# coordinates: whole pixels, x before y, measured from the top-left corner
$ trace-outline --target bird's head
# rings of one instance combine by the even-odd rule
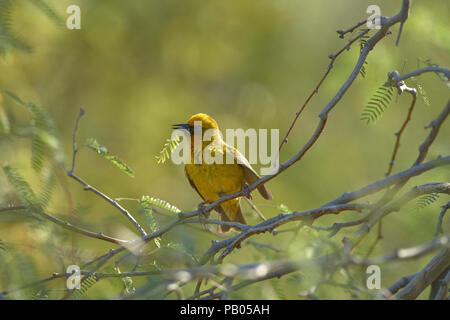
[[[187,130],[192,133],[194,129],[194,125],[197,123],[201,122],[201,126],[203,130],[212,129],[219,129],[217,122],[211,117],[208,115],[204,113],[199,113],[190,117],[186,123],[172,125],[173,129],[183,129]]]

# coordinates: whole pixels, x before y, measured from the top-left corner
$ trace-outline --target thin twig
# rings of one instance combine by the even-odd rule
[[[353,26],[348,28],[349,29],[342,30],[338,30],[336,31],[339,35],[340,38],[344,38],[345,34],[350,33],[351,33],[356,29],[367,22],[367,19],[365,19],[357,23]]]
[[[450,202],[449,202],[443,206],[438,219],[438,223],[437,224],[435,233],[433,238],[436,239],[440,233],[443,233],[442,225],[444,217],[446,212],[450,207]]]
[[[328,66],[326,71],[314,89],[307,98],[303,104],[297,112],[291,124],[280,145],[278,152],[280,152],[284,144],[288,142],[288,138],[299,117],[306,107],[314,95],[314,94],[318,94],[319,89],[329,74],[334,65],[335,60],[339,57],[340,54],[346,50],[349,50],[352,44],[357,40],[363,36],[371,30],[367,29],[362,31],[359,35],[349,40],[347,44],[336,53],[334,54],[330,54],[329,57],[331,60]]]
[[[27,207],[22,205],[17,205],[19,206],[11,206],[0,208],[0,212],[15,211],[19,210],[23,210],[27,209]]]
[[[417,91],[415,88],[411,88],[407,87],[403,81],[398,82],[397,80],[395,86],[396,86],[400,94],[405,91],[411,94],[412,100],[408,111],[407,116],[398,132],[395,133],[396,139],[394,148],[391,159],[389,163],[388,171],[386,172],[386,176],[389,176],[391,174],[396,156],[400,146],[400,140],[403,133],[407,125],[411,118],[412,113],[417,99]],[[395,71],[389,75],[389,78],[392,79],[392,77],[398,78],[398,72]]]
[[[396,299],[414,299],[429,285],[445,270],[450,266],[450,248],[444,248],[429,262],[425,268],[421,271],[397,294]]]
[[[263,221],[267,220],[264,216],[259,210],[252,202],[251,200],[245,197],[242,198],[245,199],[245,200],[256,213],[260,218]]]
[[[78,151],[76,141],[77,132],[79,124],[81,117],[85,114],[85,110],[81,108],[78,116],[76,122],[75,127],[73,133],[73,152],[72,169],[69,171],[67,171],[67,175],[83,185],[84,190],[93,192],[102,198],[115,207],[121,212],[134,224],[141,234],[143,236],[147,235],[146,234],[145,230],[142,228],[132,215],[117,202],[90,185],[78,176],[74,174],[76,159],[76,155]]]

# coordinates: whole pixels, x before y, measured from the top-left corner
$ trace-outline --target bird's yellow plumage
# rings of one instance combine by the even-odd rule
[[[192,163],[185,165],[185,173],[192,187],[198,192],[205,202],[210,203],[215,201],[225,194],[229,194],[241,190],[245,183],[250,184],[256,181],[259,177],[242,154],[236,149],[226,144],[222,139],[218,132],[219,128],[217,122],[209,116],[203,113],[199,113],[191,117],[186,124],[174,125],[175,128],[182,128],[188,130],[191,134],[191,143],[190,143]],[[240,198],[236,198],[225,202],[215,209],[223,221],[234,221],[245,224],[247,224],[240,207]],[[201,121],[201,125],[202,131],[212,129],[213,133],[211,141],[203,141],[201,146],[202,150],[195,150],[194,143],[194,124]],[[209,164],[205,159],[199,163],[194,163],[194,159],[201,151],[203,156],[205,148],[209,149],[207,154],[211,154],[211,157],[220,158],[222,159],[221,163],[214,162]],[[264,185],[261,185],[257,188],[264,198],[270,200],[272,195]],[[219,232],[225,232],[231,229],[227,226],[219,226]],[[228,164],[226,159],[230,152],[233,156],[233,163]]]

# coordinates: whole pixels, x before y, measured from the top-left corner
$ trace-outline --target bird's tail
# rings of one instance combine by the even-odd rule
[[[231,200],[226,202],[221,205],[221,209],[219,213],[220,220],[225,221],[237,222],[243,224],[247,224],[246,220],[242,213],[239,199],[235,199],[235,201]],[[224,233],[228,232],[232,229],[237,231],[241,231],[240,230],[230,226],[218,225],[218,233]]]

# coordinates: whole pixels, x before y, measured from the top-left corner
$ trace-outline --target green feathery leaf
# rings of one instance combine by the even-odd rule
[[[12,49],[17,49],[23,52],[30,53],[32,52],[32,48],[17,36],[12,30],[12,18],[11,20],[12,12],[12,0],[0,0],[0,56],[5,57],[8,52]]]
[[[74,291],[74,295],[76,299],[82,299],[85,297],[88,290],[95,285],[98,281],[97,277],[94,275],[87,277],[81,284],[79,289],[77,289]]]
[[[179,144],[181,140],[181,137],[177,136],[176,138],[172,139],[167,139],[162,150],[161,150],[159,155],[154,157],[158,160],[157,161],[158,164],[163,163],[167,160],[170,159],[170,156],[173,151]]]
[[[9,0],[0,0],[0,56],[5,58],[8,52],[12,49],[16,49],[26,53],[30,53],[33,51],[31,46],[21,39],[12,29],[12,7],[13,1]],[[63,26],[63,19],[45,0],[29,0],[32,4],[47,16],[47,17],[58,25]]]
[[[159,223],[153,214],[153,209],[152,207],[148,205],[147,201],[142,201],[141,199],[140,204],[144,212],[146,219],[147,225],[149,225],[151,232],[153,232],[159,229],[160,227]],[[159,237],[154,237],[154,242],[158,248],[161,248],[161,238]]]
[[[359,38],[360,49],[360,53],[361,53],[365,45],[367,40],[370,38],[369,32],[366,33]],[[367,60],[365,60],[360,70],[360,74],[364,79],[366,75],[366,66],[364,65],[368,64]],[[360,33],[366,31],[363,29],[359,29],[359,31]]]
[[[143,208],[149,208],[156,207],[161,208],[173,213],[178,213],[182,211],[178,209],[178,208],[165,201],[160,199],[147,196],[142,196],[140,203]]]
[[[3,170],[9,182],[13,187],[22,203],[33,208],[40,210],[41,208],[40,202],[34,193],[30,186],[22,177],[18,172],[7,164],[3,164]]]
[[[62,26],[63,24],[63,20],[53,7],[43,0],[29,0],[33,5],[41,11],[51,20],[57,25]]]
[[[418,58],[418,66],[419,68],[421,63],[422,63],[429,67],[439,67],[439,65],[435,63],[430,59],[429,58],[425,59],[421,58]],[[441,72],[435,72],[436,74],[442,82],[444,82],[448,88],[450,88],[450,84],[449,80],[445,74]]]
[[[394,88],[390,86],[383,85],[378,88],[376,92],[369,100],[361,115],[361,120],[366,121],[367,124],[374,123],[381,118],[382,114],[389,105],[391,101],[393,96]]]
[[[168,241],[165,247],[178,252],[188,257],[195,263],[197,262],[192,250],[189,248],[188,248],[182,243],[170,241]]]
[[[292,211],[284,204],[280,204],[278,207],[279,210],[283,213],[288,214],[286,213],[291,213]]]
[[[39,202],[42,208],[46,208],[48,205],[50,201],[53,191],[54,188],[56,184],[56,175],[53,169],[53,168],[50,167],[45,173],[41,190],[38,197]]]
[[[426,92],[422,85],[419,83],[416,77],[411,77],[411,80],[414,84],[415,88],[416,88],[419,95],[422,99],[426,106],[430,106],[430,103]]]
[[[4,95],[20,105],[26,108],[32,117],[31,124],[31,146],[32,154],[31,161],[33,169],[38,172],[41,170],[43,165],[45,156],[51,154],[58,163],[64,163],[64,151],[62,150],[62,146],[59,135],[53,120],[46,110],[30,102],[25,102],[22,100],[15,94],[9,91],[3,91]]]
[[[121,277],[120,279],[123,285],[123,292],[128,295],[129,294],[134,293],[136,290],[134,286],[133,279],[130,277]],[[121,272],[118,266],[116,266],[115,268],[114,266],[114,270],[117,274],[121,274]]]
[[[0,134],[9,135],[11,131],[9,120],[7,115],[5,111],[1,105],[0,106]],[[0,103],[2,98],[0,92]]]
[[[86,142],[86,146],[87,146],[98,153],[100,155],[106,159],[118,168],[124,173],[131,177],[134,177],[134,173],[132,169],[124,162],[119,158],[117,156],[111,155],[110,155],[108,150],[105,146],[99,145],[95,138],[88,138]]]

